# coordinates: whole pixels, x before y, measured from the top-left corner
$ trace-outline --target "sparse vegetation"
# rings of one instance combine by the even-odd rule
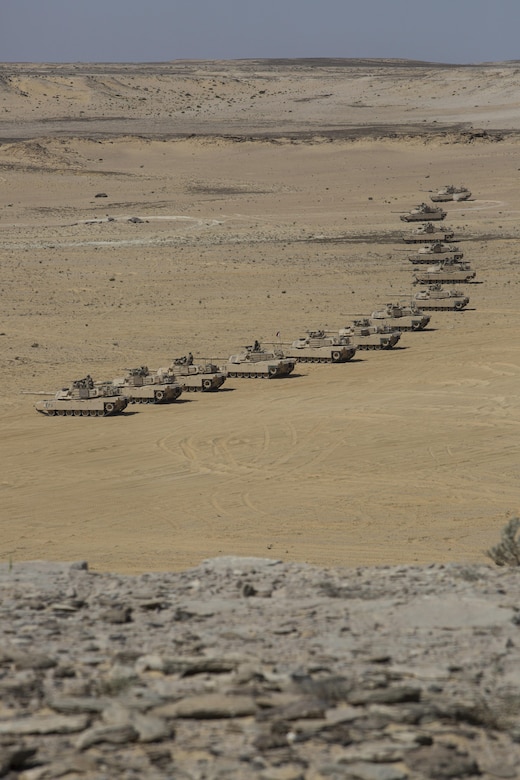
[[[486,555],[492,559],[498,566],[520,566],[520,541],[516,538],[520,527],[520,518],[516,517],[510,519],[502,531],[500,543],[486,551]]]

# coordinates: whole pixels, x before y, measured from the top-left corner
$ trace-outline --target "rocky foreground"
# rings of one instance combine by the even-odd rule
[[[370,568],[331,570],[261,559],[228,557],[210,560],[189,571],[129,577],[89,572],[87,564],[21,563],[0,566],[0,777],[39,780],[43,778],[176,778],[190,780],[221,778],[258,778],[265,780],[412,780],[422,778],[520,778],[520,570],[492,565]]]

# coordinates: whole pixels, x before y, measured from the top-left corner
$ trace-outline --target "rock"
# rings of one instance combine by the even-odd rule
[[[135,741],[138,737],[138,732],[129,724],[124,726],[97,726],[87,730],[82,733],[75,743],[75,747],[80,750],[85,750],[93,745],[106,742],[112,744],[124,744]]]
[[[171,739],[174,733],[171,727],[165,719],[149,715],[144,715],[140,713],[134,713],[131,719],[131,723],[137,732],[139,741],[145,743],[157,742],[168,739]]]
[[[259,776],[260,780],[305,780],[305,772],[301,766],[293,765],[285,765],[281,767],[269,767],[259,772]]]
[[[7,775],[12,771],[19,771],[23,770],[26,764],[37,752],[37,748],[31,747],[6,747],[4,748],[0,746],[0,777],[3,777]]]
[[[39,670],[52,668],[57,665],[56,659],[52,658],[47,655],[38,653],[28,653],[26,654],[20,654],[15,656],[13,660],[16,668],[20,670],[29,669],[37,669]]]
[[[327,703],[321,700],[307,697],[297,699],[285,705],[268,709],[261,712],[258,716],[258,720],[265,720],[274,719],[284,721],[290,721],[300,719],[324,719],[327,708]]]
[[[73,716],[47,715],[35,715],[30,717],[21,718],[0,722],[0,735],[64,734],[68,734],[80,731],[86,728],[88,724],[88,717],[83,715]]]
[[[405,761],[407,767],[415,772],[419,772],[433,780],[446,780],[460,777],[475,776],[480,774],[480,770],[476,761],[467,754],[459,752],[455,747],[438,744],[427,747],[422,747],[406,756]]]
[[[217,693],[187,698],[182,700],[176,704],[176,717],[181,718],[211,719],[220,718],[232,718],[249,716],[256,714],[257,708],[252,698],[236,696],[228,696]]]
[[[409,775],[407,771],[395,766],[358,762],[340,768],[344,774],[337,772],[338,766],[335,773],[338,778],[344,777],[347,780],[409,780]],[[323,774],[333,774],[330,771],[326,773],[321,770]]]
[[[119,607],[114,607],[104,612],[101,617],[107,622],[113,624],[125,624],[132,621],[132,608],[127,606],[117,606]]]
[[[48,706],[59,712],[66,713],[100,713],[107,707],[108,701],[106,698],[101,698],[82,696],[62,696],[56,695],[51,697],[47,700]]]
[[[347,699],[349,704],[354,705],[365,705],[373,703],[382,704],[394,704],[406,702],[419,702],[421,695],[421,689],[409,686],[402,686],[374,690],[358,689],[349,692]]]
[[[517,626],[501,618],[520,602],[519,573],[482,567],[470,578],[462,567],[387,567],[334,570],[258,559],[225,558],[186,572],[149,573],[136,577],[95,573],[67,564],[17,564],[12,571],[0,562],[0,619],[4,636],[0,648],[0,765],[5,776],[33,780],[70,776],[197,780],[203,777],[283,778],[304,776],[305,780],[397,780],[427,778],[471,777],[473,772],[511,779],[520,763],[520,644]],[[469,616],[457,624],[457,600],[471,608]],[[257,591],[244,599],[245,582]],[[431,604],[432,615],[413,617]]]

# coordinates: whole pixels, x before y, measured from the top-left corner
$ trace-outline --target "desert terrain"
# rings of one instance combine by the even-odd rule
[[[136,65],[0,65],[0,290],[1,561],[87,559],[92,570],[130,573],[185,569],[218,555],[260,556],[327,566],[483,562],[506,520],[519,512],[519,323],[520,108],[517,63],[449,67],[404,61],[297,61],[191,62]],[[412,269],[403,235],[412,231],[398,216],[449,182],[472,190],[471,201],[446,204],[447,220],[478,282],[461,286],[471,299],[466,312],[433,314],[427,331],[403,334],[397,349],[385,352],[361,352],[347,365],[298,365],[290,378],[270,381],[229,379],[217,394],[187,394],[169,406],[130,406],[121,417],[49,419],[34,412],[36,397],[21,391],[54,391],[89,372],[96,380],[112,379],[129,366],[159,367],[188,352],[220,362],[256,338],[265,344],[291,342],[311,328],[334,330],[412,291]]]

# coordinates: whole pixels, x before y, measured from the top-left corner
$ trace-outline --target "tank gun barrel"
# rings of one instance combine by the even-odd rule
[[[22,390],[21,389],[20,394],[36,395],[45,396],[49,396],[54,397],[56,393],[56,390],[52,391],[38,391]]]

